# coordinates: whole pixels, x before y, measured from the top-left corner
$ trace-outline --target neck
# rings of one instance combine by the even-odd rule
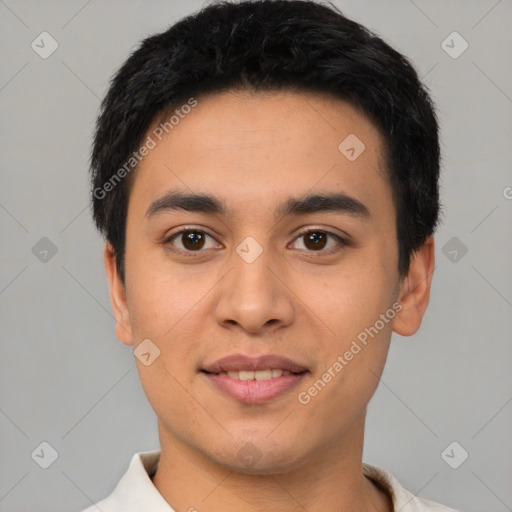
[[[239,473],[217,463],[189,445],[171,435],[159,424],[161,451],[159,466],[153,478],[153,483],[162,496],[176,511],[205,512],[248,512],[267,511],[292,512],[300,509],[315,512],[329,510],[339,512],[389,512],[393,510],[390,498],[362,473],[362,453],[365,413],[333,443],[322,447],[296,464],[293,469],[277,473],[255,474]]]

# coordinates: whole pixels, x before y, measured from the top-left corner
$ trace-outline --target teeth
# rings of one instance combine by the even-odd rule
[[[228,376],[231,378],[240,380],[244,381],[253,380],[268,380],[282,376],[286,376],[291,374],[291,372],[286,370],[278,369],[264,369],[266,370],[250,371],[235,371],[221,372],[217,375],[224,376]]]
[[[265,370],[255,371],[254,374],[254,378],[257,380],[270,380],[272,377],[272,371],[269,369]]]

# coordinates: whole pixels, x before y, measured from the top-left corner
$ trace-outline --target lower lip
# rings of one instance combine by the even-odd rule
[[[266,380],[252,380],[244,381],[232,378],[227,375],[219,375],[202,372],[209,380],[213,385],[233,398],[248,404],[258,404],[266,402],[282,395],[296,386],[303,378],[307,372],[277,377]]]

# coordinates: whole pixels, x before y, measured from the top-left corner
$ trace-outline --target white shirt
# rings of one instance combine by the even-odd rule
[[[154,485],[151,479],[155,473],[158,465],[161,450],[136,453],[132,458],[128,470],[123,476],[114,490],[109,496],[81,512],[175,512],[173,508],[166,502]],[[403,488],[399,482],[389,473],[379,467],[363,463],[363,474],[376,482],[386,489],[392,498],[395,512],[457,512],[457,511],[432,501],[416,497],[410,492]]]

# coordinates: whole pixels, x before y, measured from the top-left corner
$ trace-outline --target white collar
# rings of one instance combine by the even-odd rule
[[[160,450],[141,452],[133,455],[128,469],[110,495],[96,504],[81,512],[138,512],[144,511],[159,512],[175,512],[173,508],[167,503],[154,485],[151,479],[155,473],[160,459]],[[391,495],[395,512],[457,512],[457,511],[426,499],[416,497],[408,491],[389,473],[383,469],[363,462],[363,474],[376,482]]]

